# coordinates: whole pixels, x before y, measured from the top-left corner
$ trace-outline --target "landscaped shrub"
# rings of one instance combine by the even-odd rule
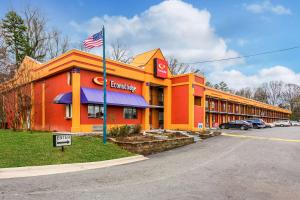
[[[125,137],[129,135],[130,134],[130,130],[131,130],[130,126],[126,125],[122,126],[119,128],[119,137]]]
[[[136,124],[138,125],[134,125],[133,128],[133,134],[140,134],[142,128],[140,124]]]
[[[109,135],[109,136],[114,137],[118,137],[119,136],[120,128],[116,126],[117,127],[114,127],[110,128]]]
[[[118,127],[112,127],[109,132],[109,136],[114,137],[126,137],[131,135],[132,134],[139,134],[141,131],[141,125],[139,124],[137,125],[125,125]]]

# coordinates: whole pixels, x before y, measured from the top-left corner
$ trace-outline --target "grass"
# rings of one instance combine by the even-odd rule
[[[111,143],[103,144],[101,139],[99,138],[88,136],[72,136],[72,145],[65,147],[65,151],[63,153],[60,147],[52,147],[52,133],[46,132],[14,132],[10,130],[0,130],[0,168],[30,166],[34,166],[69,163],[77,163],[99,161],[120,158],[134,155],[135,154],[125,151],[116,145]]]

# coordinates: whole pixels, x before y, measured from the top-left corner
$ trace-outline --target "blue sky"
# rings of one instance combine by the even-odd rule
[[[164,2],[156,0],[149,0],[145,1],[135,0],[119,1],[115,0],[105,1],[91,1],[76,0],[72,1],[54,0],[50,1],[42,0],[27,0],[21,1],[1,0],[0,14],[1,19],[9,9],[22,10],[28,5],[39,8],[47,18],[50,26],[55,26],[70,38],[75,48],[86,37],[98,29],[98,25],[105,24],[107,28],[108,43],[119,39],[131,50],[131,54],[140,53],[160,46],[167,57],[175,57],[184,62],[194,62],[206,60],[223,58],[285,48],[300,45],[300,31],[299,27],[300,15],[300,1],[267,0],[263,1],[238,1],[234,0],[220,1],[202,0],[170,1]],[[249,86],[256,86],[264,81],[273,80],[282,80],[288,82],[295,82],[300,84],[300,71],[299,62],[300,49],[229,62],[200,64],[195,66],[203,70],[210,81],[215,82],[222,80],[227,81],[231,87],[238,88]]]

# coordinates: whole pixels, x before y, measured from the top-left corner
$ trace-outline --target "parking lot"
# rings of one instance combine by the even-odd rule
[[[279,127],[267,128],[255,129],[251,129],[243,131],[238,129],[222,129],[222,132],[230,134],[236,134],[250,136],[264,137],[273,138],[280,138],[289,140],[296,139],[300,140],[300,126],[292,126],[290,127]]]
[[[71,173],[34,177],[0,180],[0,199],[66,199],[111,199],[178,199],[241,200],[285,200],[300,200],[300,127],[277,128],[253,129],[247,131],[235,130],[225,130],[226,134],[211,138],[194,144],[150,156],[150,160],[130,164],[100,169]]]

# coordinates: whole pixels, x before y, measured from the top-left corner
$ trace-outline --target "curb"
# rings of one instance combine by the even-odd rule
[[[0,168],[0,179],[18,178],[23,177],[29,177],[45,175],[59,174],[62,173],[75,172],[93,169],[97,169],[114,166],[132,163],[149,159],[149,158],[145,157],[141,155],[136,155],[138,156],[134,156],[116,159],[103,161],[92,162],[84,163],[62,164],[55,165],[35,166],[26,167],[8,168]]]

